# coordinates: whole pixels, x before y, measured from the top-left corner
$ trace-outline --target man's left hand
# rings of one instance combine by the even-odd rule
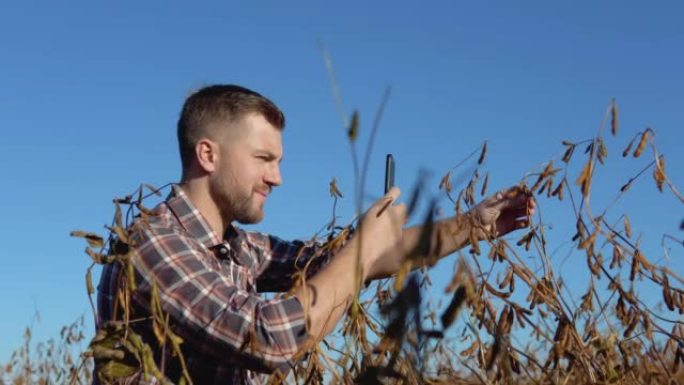
[[[535,202],[532,194],[519,186],[515,186],[510,188],[502,190],[482,201],[470,210],[469,214],[474,221],[474,225],[480,225],[485,232],[496,237],[502,236],[514,230],[523,228],[529,226],[530,217],[534,214]]]

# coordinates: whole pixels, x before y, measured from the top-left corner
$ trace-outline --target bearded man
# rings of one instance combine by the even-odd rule
[[[158,205],[144,223],[136,221],[131,243],[135,284],[130,300],[129,326],[152,350],[155,362],[166,379],[176,382],[183,376],[183,363],[194,384],[263,384],[265,375],[277,372],[285,376],[301,353],[330,333],[359,293],[360,283],[394,274],[424,236],[421,226],[405,228],[406,206],[396,203],[401,191],[395,187],[368,209],[356,228],[339,247],[333,250],[312,242],[286,241],[271,235],[243,230],[234,224],[258,224],[264,217],[264,204],[275,187],[282,183],[279,165],[283,155],[282,134],[285,123],[284,115],[272,101],[253,91],[236,85],[213,85],[201,89],[186,99],[178,123],[178,136],[183,176],[164,202]],[[486,199],[463,217],[445,219],[430,227],[436,256],[445,256],[468,244],[472,225],[482,239],[493,234],[502,235],[527,225],[535,202],[518,188],[511,188]],[[120,264],[105,264],[98,290],[99,327],[123,316],[116,292],[126,283]],[[159,345],[152,316],[153,299],[157,297],[171,331],[183,339],[181,346],[184,361],[179,360],[170,347]],[[145,376],[140,371],[126,378],[100,377],[101,382],[143,383]],[[296,278],[301,271],[306,271],[306,285],[295,285]],[[290,293],[272,298],[264,297],[265,292]]]

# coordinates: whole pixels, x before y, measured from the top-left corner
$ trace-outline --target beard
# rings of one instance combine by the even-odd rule
[[[254,224],[263,220],[264,214],[262,207],[257,207],[254,201],[254,193],[252,190],[246,191],[235,188],[230,188],[229,183],[220,178],[215,178],[209,182],[209,193],[219,209],[221,216],[224,220],[234,220],[242,224]]]

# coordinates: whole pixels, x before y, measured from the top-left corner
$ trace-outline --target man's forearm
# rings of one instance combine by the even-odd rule
[[[339,320],[346,312],[351,302],[358,294],[359,287],[357,274],[364,278],[363,268],[357,273],[357,256],[359,251],[353,239],[332,259],[330,263],[314,276],[307,280],[305,285],[295,289],[293,293],[299,300],[307,314],[307,331],[311,342],[316,343],[331,332]]]
[[[469,244],[472,236],[477,240],[482,239],[482,230],[473,227],[468,215],[463,215],[456,217],[452,217],[431,223],[413,226],[404,229],[402,247],[403,252],[385,256],[383,259],[379,260],[374,268],[376,272],[370,279],[380,279],[389,277],[398,271],[405,260],[410,259],[414,261],[412,268],[435,264],[439,259],[456,251]],[[472,234],[471,229],[475,230]]]
[[[466,215],[452,217],[431,223],[413,226],[405,229],[403,237],[406,253],[404,258],[422,258],[428,263],[433,263],[437,260],[458,250],[470,243],[472,225]]]
[[[436,263],[439,259],[454,252],[470,243],[475,244],[484,239],[492,239],[529,226],[531,217],[534,213],[535,205],[532,195],[524,186],[515,186],[507,189],[502,190],[480,202],[467,213],[432,223],[428,223],[404,229],[402,233],[402,239],[403,251],[385,256],[374,264],[371,279],[384,278],[396,273],[407,259],[411,259],[413,268]]]

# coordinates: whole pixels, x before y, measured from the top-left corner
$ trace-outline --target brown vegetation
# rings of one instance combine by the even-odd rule
[[[577,248],[572,256],[585,262],[587,287],[578,300],[567,287],[552,260],[542,215],[544,202],[538,201],[537,215],[515,244],[493,237],[475,243],[459,257],[453,278],[444,291],[448,302],[444,307],[426,304],[421,299],[425,287],[431,286],[430,267],[437,261],[429,252],[433,245],[424,245],[424,256],[409,261],[395,278],[374,284],[351,307],[339,330],[309,352],[286,380],[297,383],[432,384],[684,384],[684,322],[684,279],[645,253],[641,239],[635,239],[628,215],[612,213],[613,207],[649,170],[659,191],[669,190],[682,204],[684,199],[666,174],[665,157],[656,150],[654,129],[648,128],[634,135],[621,157],[646,158],[644,166],[620,188],[615,188],[615,198],[601,209],[589,205],[593,189],[609,189],[593,176],[609,156],[604,127],[614,136],[618,134],[618,106],[612,100],[596,136],[580,142],[564,141],[560,161],[549,161],[540,172],[525,176],[520,183],[540,198],[558,200],[571,207],[574,233],[566,237]],[[126,328],[130,321],[126,305],[135,286],[131,269],[126,269],[128,275],[120,293],[121,321],[101,328],[79,362],[65,360],[69,345],[74,338],[69,331],[63,333],[61,343],[50,343],[46,352],[31,356],[28,340],[8,364],[0,383],[87,383],[93,357],[97,361],[101,377],[111,379],[141,367],[148,375],[160,378],[162,369],[154,365],[149,348]],[[158,193],[154,187],[141,186],[134,194],[114,201],[115,215],[107,237],[81,232],[71,234],[85,238],[94,265],[113,262],[128,266],[130,223],[135,214],[146,218],[151,213],[143,204],[147,192]],[[486,192],[489,174],[481,178],[487,153],[486,143],[470,156],[480,155],[475,170],[462,189],[457,189],[450,172],[439,183],[460,215]],[[151,300],[156,336],[160,343],[177,352],[182,341],[169,330],[168,320],[153,296]],[[639,296],[641,287],[655,288],[661,293],[663,306],[654,306]],[[334,220],[323,238],[333,248],[346,231],[334,233]],[[348,127],[349,138],[353,147],[360,128],[356,112]],[[329,187],[335,200],[342,195],[334,180]],[[363,191],[363,179],[355,161],[358,191]],[[433,203],[424,222],[431,223],[436,211]],[[89,296],[94,292],[89,270],[86,278]],[[573,175],[573,162],[582,163],[578,175]],[[666,239],[682,244],[682,240],[667,234]],[[412,196],[418,198],[421,188],[419,183]],[[273,376],[269,383],[280,383],[283,379]]]

